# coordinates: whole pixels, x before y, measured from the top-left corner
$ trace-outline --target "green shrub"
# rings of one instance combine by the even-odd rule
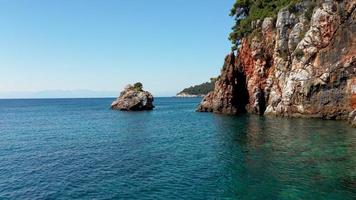
[[[304,56],[304,52],[300,49],[297,49],[295,52],[295,57],[299,60]]]
[[[309,21],[311,20],[314,9],[317,5],[318,4],[314,1],[310,1],[312,2],[309,2],[309,4],[307,8],[307,11],[305,12],[305,16],[308,21]]]
[[[262,40],[263,37],[261,29],[257,29],[253,30],[248,36],[248,40],[250,44],[255,37],[257,40]]]
[[[133,85],[133,86],[136,91],[142,91],[143,90],[143,86],[142,83],[138,82]]]

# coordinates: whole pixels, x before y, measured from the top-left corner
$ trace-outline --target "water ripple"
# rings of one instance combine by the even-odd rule
[[[356,132],[343,122],[252,116],[248,115],[235,117],[193,112],[200,99],[156,98],[156,110],[149,112],[120,112],[107,109],[113,99],[59,99],[37,100],[0,100],[0,199],[278,199],[356,199]]]

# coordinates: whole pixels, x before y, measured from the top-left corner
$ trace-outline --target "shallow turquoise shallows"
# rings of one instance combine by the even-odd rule
[[[0,199],[169,199],[241,199],[252,200],[256,199],[269,200],[310,199],[351,200],[356,198],[356,129],[351,128],[344,122],[309,119],[293,119],[247,115],[236,117],[195,112],[195,108],[201,99],[155,98],[156,107],[153,111],[135,112],[123,112],[110,110],[109,106],[113,99],[58,99],[36,100],[0,100]]]

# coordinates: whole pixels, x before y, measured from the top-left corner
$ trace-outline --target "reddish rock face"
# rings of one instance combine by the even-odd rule
[[[349,82],[347,86],[347,89],[350,95],[350,105],[352,109],[356,109],[356,77],[353,77],[355,78],[349,80]]]
[[[223,68],[220,76],[218,80],[215,84],[215,90],[207,95],[205,97],[199,106],[197,110],[204,112],[211,112],[229,114],[235,114],[242,113],[246,112],[245,106],[247,103],[248,98],[248,94],[246,88],[244,87],[246,80],[245,76],[242,71],[243,71],[235,61],[236,57],[233,53],[226,56]]]
[[[259,28],[256,24],[255,32],[257,36],[244,38],[236,56],[232,53],[225,58],[225,63],[220,77],[215,86],[215,90],[206,96],[199,107],[198,111],[207,111],[221,113],[236,114],[246,111],[258,114],[270,114],[282,116],[309,117],[318,117],[328,119],[346,119],[351,111],[356,110],[356,0],[346,1],[323,1],[314,11],[311,19],[306,19],[302,8],[301,15],[297,17],[286,9],[280,11],[276,20],[267,17]]]

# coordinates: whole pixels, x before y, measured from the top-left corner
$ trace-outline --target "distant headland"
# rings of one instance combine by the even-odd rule
[[[210,92],[214,90],[216,80],[218,79],[216,78],[212,78],[211,77],[210,82],[206,82],[198,85],[196,85],[183,89],[181,92],[177,93],[176,97],[203,97]]]

